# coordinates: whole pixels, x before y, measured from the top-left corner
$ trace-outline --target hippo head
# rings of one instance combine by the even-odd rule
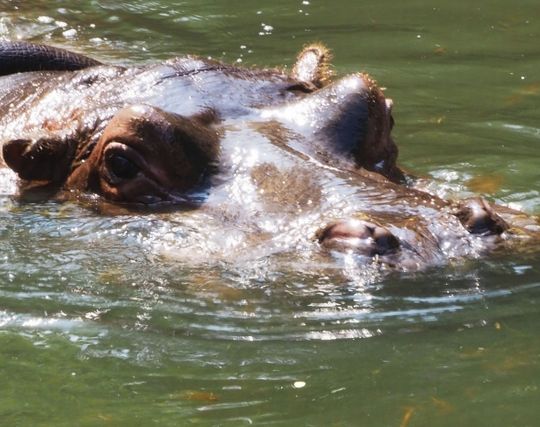
[[[20,139],[10,141],[3,146],[3,154],[6,164],[13,169],[25,180],[62,184],[66,190],[89,191],[100,195],[109,200],[122,203],[151,204],[186,202],[190,200],[188,194],[199,186],[214,167],[218,154],[218,134],[209,127],[211,113],[189,118],[167,112],[148,105],[133,105],[122,109],[109,121],[96,143],[91,144],[64,139],[60,141],[49,138],[40,139],[36,141]],[[82,135],[78,135],[81,140],[86,140]]]

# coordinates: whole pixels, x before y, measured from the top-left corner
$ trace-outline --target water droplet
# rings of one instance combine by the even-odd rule
[[[54,22],[54,19],[48,16],[39,16],[37,19],[38,22],[46,24],[50,24],[50,23]]]
[[[77,30],[73,29],[68,29],[70,30],[67,30],[62,33],[65,38],[74,38],[77,34]]]

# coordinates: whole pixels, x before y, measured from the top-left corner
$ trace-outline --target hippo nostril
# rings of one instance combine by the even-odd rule
[[[31,144],[31,140],[23,139],[16,139],[7,142],[3,146],[2,153],[4,161],[8,167],[9,167],[19,174],[21,178],[25,179],[24,174],[25,165],[27,164],[25,157],[27,150]]]
[[[456,215],[465,228],[472,234],[485,235],[497,235],[501,234],[508,229],[508,226],[502,218],[494,212],[490,205],[484,199],[473,199],[465,202],[460,206]]]
[[[330,224],[319,232],[317,236],[320,242],[326,242],[335,239],[348,239],[346,238],[365,239],[371,237],[372,231],[369,227],[366,222],[355,220],[349,220],[345,221],[342,221]]]
[[[320,244],[324,247],[337,250],[352,250],[363,255],[384,255],[396,251],[400,246],[399,240],[388,230],[370,222],[359,220],[346,220],[330,224],[318,232],[317,237]]]
[[[377,227],[374,231],[373,236],[376,244],[376,248],[377,254],[381,255],[387,253],[395,251],[399,249],[400,245],[399,240],[389,231],[381,227]]]

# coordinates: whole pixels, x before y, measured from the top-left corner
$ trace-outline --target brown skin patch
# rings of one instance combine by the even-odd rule
[[[60,121],[56,119],[50,119],[52,118],[45,119],[41,126],[45,130],[49,132],[59,132],[65,129],[70,127],[65,124],[71,122],[80,123],[84,116],[84,112],[79,108],[75,108],[70,114],[67,120]]]
[[[321,188],[317,181],[310,172],[304,169],[280,169],[275,165],[271,163],[264,163],[254,167],[251,173],[251,178],[259,190],[261,198],[265,201],[269,208],[273,207],[278,210],[288,207],[295,209],[311,209],[316,207],[321,203],[322,192]]]
[[[301,138],[299,135],[287,128],[277,121],[272,120],[267,122],[255,122],[251,124],[251,127],[265,137],[274,145],[288,152],[296,155],[303,160],[309,160],[309,156],[302,153],[291,148],[288,144],[289,141]]]

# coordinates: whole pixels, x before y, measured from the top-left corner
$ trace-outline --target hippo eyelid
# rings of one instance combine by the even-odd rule
[[[142,170],[146,165],[146,161],[142,155],[138,151],[138,150],[130,146],[130,144],[119,140],[115,140],[108,143],[103,152],[103,156],[106,157],[114,153],[116,154],[120,154],[127,158],[134,163],[139,166]]]

